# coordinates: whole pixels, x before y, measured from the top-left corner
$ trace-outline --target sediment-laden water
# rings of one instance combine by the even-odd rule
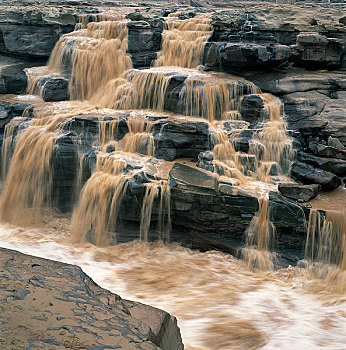
[[[6,225],[0,226],[0,246],[18,250],[25,253],[69,263],[77,264],[100,285],[126,298],[146,303],[163,309],[176,316],[187,349],[291,349],[295,348],[334,349],[342,349],[346,341],[346,304],[345,289],[339,291],[337,284],[314,278],[313,270],[295,267],[266,272],[249,270],[246,263],[229,255],[214,251],[203,253],[171,244],[165,246],[161,243],[149,243],[138,241],[114,246],[100,247],[89,244],[71,244],[71,238],[68,226],[70,221],[64,217],[49,221],[44,229],[27,229]],[[346,276],[344,271],[343,278],[345,287]]]
[[[177,317],[187,349],[342,349],[346,343],[346,270],[345,190],[339,189],[341,206],[332,209],[323,195],[311,203],[313,208],[327,210],[326,216],[312,209],[307,225],[306,261],[299,262],[298,267],[278,268],[274,263],[276,256],[272,250],[276,227],[269,221],[268,194],[270,190],[277,191],[278,182],[291,182],[288,177],[289,167],[294,157],[293,142],[286,129],[280,100],[269,94],[264,94],[251,82],[226,74],[203,72],[197,69],[205,43],[210,34],[210,15],[203,15],[180,21],[175,15],[166,19],[162,48],[152,69],[134,70],[127,54],[127,30],[125,17],[121,15],[100,16],[89,24],[83,16],[75,32],[63,36],[57,44],[47,67],[28,70],[29,94],[41,94],[40,80],[48,74],[64,75],[70,78],[69,93],[74,102],[40,103],[31,119],[17,118],[6,126],[2,156],[3,189],[0,204],[0,217],[4,223],[0,227],[0,246],[18,250],[25,253],[79,265],[100,285],[126,298],[137,300],[166,310]],[[204,252],[194,251],[169,242],[171,223],[169,172],[174,162],[154,159],[156,145],[152,133],[154,123],[164,118],[177,124],[192,121],[208,123],[214,169],[201,169],[233,184],[235,188],[253,191],[258,199],[259,207],[246,232],[243,260],[215,251]],[[76,117],[91,117],[99,122],[98,139],[90,146],[96,160],[89,178],[83,182],[83,165],[85,154],[77,154],[73,211],[65,217],[52,208],[53,185],[51,160],[58,138],[68,134],[68,124]],[[129,182],[139,175],[140,171],[149,171],[152,177],[144,181],[145,191],[141,205],[138,231],[132,234],[140,240],[116,245],[117,219]],[[236,151],[235,144],[241,133],[248,130],[252,122],[241,118],[241,105],[250,95],[263,105],[260,127],[252,131],[248,153]],[[158,203],[157,223],[160,241],[147,243],[154,203]],[[178,102],[172,108],[166,100],[169,84],[182,85],[180,90],[174,92]],[[120,140],[117,134],[120,121],[126,124],[128,131]]]

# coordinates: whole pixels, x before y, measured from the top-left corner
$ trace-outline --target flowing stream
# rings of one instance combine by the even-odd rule
[[[172,16],[166,19],[162,48],[152,69],[132,70],[131,58],[126,54],[127,42],[126,19],[121,13],[99,17],[89,24],[84,16],[74,32],[63,36],[55,47],[47,67],[28,69],[29,84],[28,93],[40,95],[42,88],[40,81],[50,74],[70,77],[69,93],[74,101],[43,104],[36,108],[33,119],[17,118],[6,126],[2,156],[3,187],[0,205],[0,246],[41,257],[78,265],[99,284],[124,298],[135,300],[161,308],[177,316],[186,349],[344,349],[346,342],[346,230],[344,208],[329,211],[324,219],[313,209],[308,223],[306,255],[312,262],[303,261],[296,267],[274,269],[275,255],[271,248],[275,235],[275,226],[269,221],[268,196],[269,190],[277,190],[278,182],[291,182],[287,175],[295,153],[283,119],[280,99],[264,94],[253,84],[241,78],[225,74],[201,72],[198,68],[204,45],[211,33],[209,14],[185,20]],[[194,251],[169,242],[171,227],[170,191],[168,173],[174,163],[161,160],[153,160],[155,145],[151,131],[164,110],[166,119],[180,124],[189,119],[209,124],[216,177],[225,177],[237,187],[257,191],[260,208],[249,226],[242,260],[213,250],[205,253]],[[96,160],[92,175],[83,183],[84,154],[78,154],[76,184],[76,198],[73,213],[64,215],[54,209],[52,203],[53,182],[50,162],[58,138],[66,134],[68,125],[74,117],[91,116],[99,121],[99,139],[92,145]],[[139,175],[140,171],[146,171],[153,176],[145,184],[145,192],[141,208],[140,226],[134,234],[139,239],[128,243],[116,244],[117,217],[130,181]],[[250,122],[243,120],[239,110],[243,100],[254,95],[263,103],[263,121],[260,128],[253,133],[248,154],[235,150],[235,143],[240,134],[249,128]],[[165,102],[168,87],[177,76],[184,77],[184,86],[177,94],[181,109],[174,115]],[[158,207],[158,241],[149,243],[148,236],[155,203]],[[127,113],[126,125],[128,132],[121,140],[116,137],[123,113]],[[327,198],[320,196],[312,204],[315,209],[330,209]],[[345,191],[340,190],[341,203],[345,203]]]
[[[213,251],[204,253],[187,249],[174,244],[165,246],[161,243],[149,243],[138,241],[114,246],[100,247],[89,244],[70,244],[69,219],[59,218],[47,223],[47,227],[39,229],[26,229],[5,225],[0,226],[0,246],[41,257],[48,258],[78,265],[101,286],[131,300],[135,300],[161,308],[176,316],[182,333],[183,341],[187,349],[282,349],[305,348],[342,350],[346,341],[346,296],[331,284],[326,284],[324,280],[315,279],[311,270],[295,267],[266,272],[250,270],[244,262],[229,255]]]

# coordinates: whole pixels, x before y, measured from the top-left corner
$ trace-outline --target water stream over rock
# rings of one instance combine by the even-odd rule
[[[134,69],[128,50],[128,20],[124,11],[82,16],[74,31],[62,36],[55,47],[46,67],[27,68],[28,94],[42,96],[34,102],[30,95],[20,97],[28,104],[21,117],[13,118],[5,127],[2,149],[2,170],[3,188],[0,200],[0,245],[27,253],[80,265],[100,285],[126,297],[161,307],[177,316],[187,349],[290,349],[294,348],[339,349],[345,344],[346,240],[345,190],[340,189],[342,207],[335,209],[323,204],[323,195],[311,202],[312,207],[282,196],[278,191],[278,184],[291,185],[290,168],[295,156],[294,141],[287,129],[282,101],[246,79],[225,73],[207,72],[200,67],[205,46],[212,33],[212,14],[206,13],[182,19],[178,12],[165,18],[161,50],[151,68]],[[60,97],[48,99],[47,83],[53,84]],[[203,251],[218,248],[237,257],[212,250],[205,252],[183,248],[180,244]]]

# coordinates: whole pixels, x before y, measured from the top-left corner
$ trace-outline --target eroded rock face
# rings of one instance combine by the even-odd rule
[[[307,67],[308,65],[317,67],[322,66],[328,67],[329,66],[336,67],[340,66],[341,62],[341,58],[343,54],[344,48],[344,43],[342,38],[329,38],[324,35],[322,35],[312,32],[314,33],[302,33],[297,36],[296,46],[295,44],[294,49],[294,59],[300,64]]]
[[[152,131],[155,141],[155,157],[171,161],[177,158],[189,157],[196,158],[201,151],[210,150],[209,125],[205,122],[199,122],[177,123],[169,121],[162,121],[155,124]]]
[[[22,116],[24,110],[30,106],[30,104],[26,103],[20,103],[20,101],[17,101],[17,103],[14,103],[9,101],[3,100],[5,101],[0,101],[0,146],[2,146],[5,127],[9,123],[11,119]]]
[[[79,267],[30,256],[6,249],[0,248],[0,257],[1,289],[0,288],[1,311],[0,318],[2,325],[1,346],[5,348],[16,346],[25,348],[54,346],[59,347],[97,348],[154,349],[178,350],[183,348],[179,329],[175,318],[164,311],[142,304],[126,300],[100,287],[83,272]]]
[[[187,165],[176,163],[170,173],[171,198],[173,215],[172,222],[179,232],[191,232],[190,244],[197,246],[196,242],[201,242],[200,244],[210,248],[214,247],[234,254],[239,246],[244,243],[246,229],[259,208],[258,199],[250,192],[235,187],[230,183],[218,181],[213,174]],[[308,214],[308,210],[294,201],[288,200],[276,193],[272,192],[269,203],[269,218],[278,230],[278,238],[277,243],[280,251],[285,245],[280,237],[289,231],[291,237],[297,237],[297,242],[291,246],[295,246],[297,257],[301,252],[301,243],[305,236],[306,228],[306,218]],[[182,239],[178,235],[177,240]],[[286,258],[285,252],[281,251]]]

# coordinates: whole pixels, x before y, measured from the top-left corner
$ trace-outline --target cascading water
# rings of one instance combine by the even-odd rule
[[[198,15],[190,19],[181,20],[176,16],[171,16],[166,19],[165,26],[162,36],[162,50],[158,53],[158,57],[154,64],[156,67],[165,66],[173,66],[189,68],[196,68],[200,63],[201,58],[205,43],[212,33],[210,24],[211,20],[211,16],[207,15]]]
[[[233,349],[280,348],[284,342],[289,348],[306,346],[306,333],[313,334],[308,340],[310,348],[323,348],[332,330],[334,343],[340,348],[345,344],[344,302],[345,284],[332,282],[328,287],[334,298],[326,301],[324,285],[320,281],[321,275],[309,274],[310,270],[294,268],[263,272],[258,270],[271,270],[276,266],[275,253],[271,252],[275,239],[275,228],[270,219],[268,191],[275,189],[278,181],[289,181],[286,177],[293,156],[292,141],[287,135],[279,99],[263,93],[253,84],[243,79],[224,74],[208,73],[196,70],[205,44],[211,34],[210,15],[201,15],[185,20],[178,20],[179,14],[166,19],[162,48],[152,69],[133,70],[130,58],[127,54],[127,28],[124,16],[114,14],[83,16],[75,31],[62,37],[53,51],[47,68],[28,70],[29,92],[39,94],[42,86],[37,79],[47,74],[68,77],[71,99],[90,101],[48,104],[36,109],[34,117],[18,119],[7,125],[2,152],[2,172],[5,183],[0,205],[1,220],[14,224],[42,224],[40,229],[19,229],[0,225],[0,241],[2,246],[20,249],[24,252],[78,264],[99,283],[119,294],[167,309],[178,317],[185,341],[194,349]],[[242,252],[248,264],[228,255],[214,252],[200,253],[171,244],[136,242],[115,245],[121,219],[129,215],[123,205],[128,193],[138,188],[132,184],[138,180],[144,189],[135,195],[139,226],[136,237],[151,242],[153,230],[161,241],[169,243],[171,232],[171,189],[167,174],[173,166],[172,162],[155,159],[156,149],[153,125],[162,117],[162,111],[176,112],[183,116],[165,115],[167,121],[199,120],[209,125],[214,172],[237,188],[258,191],[259,209],[248,227],[246,245]],[[86,152],[83,140],[76,140],[77,151],[75,187],[77,199],[71,220],[45,216],[52,205],[52,157],[58,138],[69,134],[68,124],[76,119],[96,120],[98,137]],[[311,211],[305,255],[315,261],[339,266],[333,277],[345,282],[345,216],[330,211],[322,219],[317,211]],[[263,100],[263,116],[254,129],[241,113],[241,102],[248,95],[256,95]],[[237,141],[246,132],[251,133],[249,153],[237,149]],[[84,179],[84,164],[95,159],[89,179]],[[322,341],[317,344],[313,339],[313,335]],[[304,313],[306,319],[300,321],[300,313]],[[292,305],[297,306],[298,312],[292,311]],[[269,301],[268,293],[276,297]],[[159,135],[163,138],[163,125]]]
[[[104,87],[107,82],[122,75],[122,73],[131,68],[132,65],[130,57],[126,54],[127,46],[127,29],[126,22],[121,15],[118,20],[112,21],[92,22],[87,25],[86,29],[81,29],[66,35],[61,38],[53,50],[48,66],[48,70],[64,72],[67,69],[70,76],[70,83],[69,87],[71,99],[90,100],[99,89]]]
[[[275,237],[275,227],[271,222],[269,218],[269,198],[267,194],[259,199],[259,211],[253,218],[246,232],[246,247],[242,250],[243,258],[247,261],[250,268],[265,270],[273,270],[277,260],[275,252],[271,251]]]
[[[14,125],[8,124],[5,130],[10,130],[5,133],[6,137],[5,144],[14,144],[13,154],[8,171],[0,203],[0,213],[1,219],[8,222],[20,224],[37,223],[46,209],[51,207],[52,182],[51,159],[56,140],[64,124],[75,115],[95,108],[90,106],[79,103],[72,108],[68,108],[68,114],[61,109],[55,109],[47,108],[41,111],[36,111],[35,119],[29,120],[25,120],[21,122],[28,124],[26,128],[19,130],[16,137],[13,132]],[[8,147],[3,148],[3,159],[8,159],[10,156]],[[26,211],[30,211],[30,215],[26,215]],[[14,119],[13,123],[18,122]]]
[[[114,14],[110,15],[98,15],[95,19],[99,21],[87,23],[90,18],[81,17],[81,22],[77,27],[78,30],[62,36],[56,45],[51,55],[47,66],[27,69],[28,83],[28,93],[41,95],[43,84],[47,75],[70,77],[69,92],[71,100],[89,100],[112,79],[119,77],[126,71],[132,67],[131,58],[126,54],[127,46],[127,22],[122,14]]]

